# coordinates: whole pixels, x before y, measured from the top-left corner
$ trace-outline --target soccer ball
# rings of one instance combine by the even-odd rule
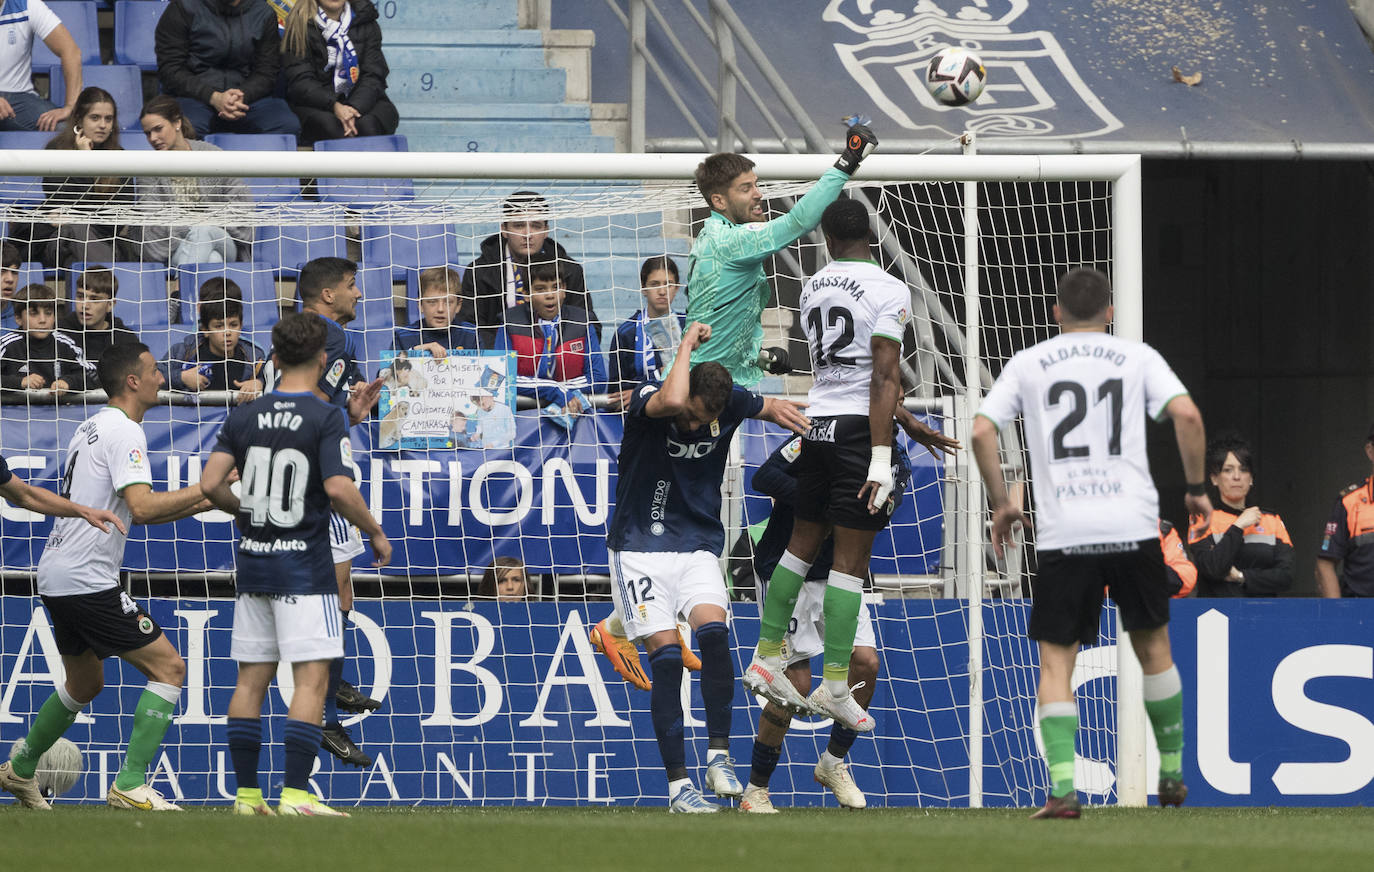
[[[984,90],[987,76],[985,68],[980,58],[968,49],[953,47],[943,50],[933,57],[927,69],[925,83],[929,92],[940,103],[951,106],[960,106],[977,100]]]
[[[59,738],[39,759],[35,774],[39,788],[45,797],[50,798],[64,794],[71,789],[84,771],[83,755],[79,748],[68,739]],[[23,740],[19,740],[12,746],[9,757],[13,758]]]

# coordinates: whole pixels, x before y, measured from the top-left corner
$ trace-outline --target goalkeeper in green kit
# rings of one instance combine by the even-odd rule
[[[860,163],[877,146],[877,138],[866,125],[850,126],[845,147],[836,163],[788,213],[771,221],[763,222],[762,198],[752,160],[736,153],[718,153],[704,160],[695,171],[696,185],[712,211],[689,253],[687,323],[698,321],[712,326],[712,340],[693,351],[692,364],[708,360],[724,364],[737,384],[752,388],[765,374],[760,359],[763,333],[761,315],[773,291],[766,279],[763,260],[816,227],[826,206],[835,200]],[[785,351],[773,350],[762,361],[774,372],[788,372]]]

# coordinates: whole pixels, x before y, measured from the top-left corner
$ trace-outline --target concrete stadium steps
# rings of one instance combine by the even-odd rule
[[[540,121],[555,122],[578,121],[589,122],[592,116],[591,108],[587,104],[552,102],[488,103],[456,106],[439,100],[393,100],[402,118],[409,120],[448,120],[456,122]]]
[[[467,70],[532,69],[543,68],[545,59],[543,46],[514,46],[495,44],[470,45],[459,42],[440,45],[405,45],[392,42],[385,49],[388,66],[393,68],[412,69],[456,69]]]
[[[565,71],[542,67],[485,69],[450,66],[423,68],[392,66],[388,81],[387,94],[392,101],[438,103],[456,112],[471,111],[471,107],[492,104],[543,103],[560,103],[564,101],[566,90]]]
[[[442,134],[415,134],[409,129],[410,124],[423,123],[403,121],[398,132],[406,134],[411,151],[475,151],[504,153],[511,152],[547,152],[610,153],[615,151],[614,137],[604,136],[565,136],[534,134],[504,136],[482,140],[463,136],[461,125],[455,125],[449,132]]]
[[[518,29],[518,6],[516,0],[377,0],[380,22],[388,39],[393,28],[399,31],[422,30],[457,33],[475,26],[485,30]]]
[[[543,35],[541,31],[532,29],[522,29],[514,27],[482,30],[473,30],[461,28],[424,27],[418,28],[388,26],[383,33],[384,47],[389,53],[390,45],[407,46],[441,45],[446,46],[486,46],[497,45],[511,47],[543,47]],[[457,6],[462,5],[455,2],[445,6]]]

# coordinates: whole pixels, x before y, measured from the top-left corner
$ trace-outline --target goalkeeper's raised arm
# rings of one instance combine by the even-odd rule
[[[765,259],[816,226],[825,207],[835,200],[864,157],[877,146],[877,139],[865,125],[850,128],[845,148],[836,163],[787,214],[764,223],[762,200],[752,159],[733,153],[714,154],[699,165],[694,176],[698,189],[713,211],[693,245],[689,258],[687,319],[712,325],[713,340],[694,351],[693,363],[711,359],[725,365],[737,385],[752,386],[765,374],[758,364],[763,334],[761,315],[772,293],[762,265]]]

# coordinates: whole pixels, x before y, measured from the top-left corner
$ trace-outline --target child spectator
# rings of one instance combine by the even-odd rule
[[[665,255],[646,259],[641,266],[640,277],[644,306],[617,328],[610,350],[610,390],[626,392],[644,380],[661,380],[666,374],[667,355],[679,344],[685,323],[685,315],[672,313],[670,306],[680,286],[679,266],[670,258]]]
[[[73,308],[59,320],[59,329],[74,340],[81,349],[86,360],[92,365],[96,365],[106,350],[114,344],[140,342],[139,337],[113,314],[114,299],[118,291],[118,279],[110,268],[96,267],[84,271],[77,276]]]
[[[478,597],[484,599],[493,599],[504,602],[523,601],[532,598],[529,582],[523,562],[519,558],[504,556],[494,558],[493,563],[485,569],[478,590]]]
[[[19,269],[21,265],[21,257],[18,246],[6,241],[0,244],[0,330],[14,330],[18,328],[11,302],[17,288]]]
[[[530,290],[528,302],[507,309],[505,323],[497,332],[495,348],[501,351],[516,351],[518,371],[517,391],[522,395],[535,397],[541,407],[557,406],[562,408],[552,411],[575,415],[587,410],[590,405],[585,395],[602,388],[606,380],[605,366],[595,332],[589,328],[587,312],[579,308],[563,305],[564,292],[558,263],[544,262],[530,268]]]
[[[239,404],[256,396],[264,390],[260,372],[265,359],[262,350],[252,342],[241,338],[242,324],[242,292],[234,281],[216,277],[202,285],[198,316],[199,333],[173,346],[161,365],[169,389],[189,391],[238,391],[234,401]]]
[[[444,358],[450,350],[476,350],[480,348],[476,327],[470,323],[455,321],[459,306],[458,294],[462,276],[454,269],[447,267],[433,267],[419,273],[419,291],[418,306],[421,316],[415,323],[395,329],[394,350],[408,352],[423,351],[435,358]]]
[[[301,142],[306,145],[322,139],[394,134],[399,124],[398,110],[386,96],[388,66],[382,51],[382,35],[377,8],[370,0],[296,0],[283,25],[282,48],[287,101],[301,122]]]
[[[30,284],[19,290],[12,300],[19,329],[0,338],[0,386],[14,390],[84,391],[94,378],[93,368],[85,359],[79,347],[70,337],[56,331],[57,295],[51,287],[41,284]]]

